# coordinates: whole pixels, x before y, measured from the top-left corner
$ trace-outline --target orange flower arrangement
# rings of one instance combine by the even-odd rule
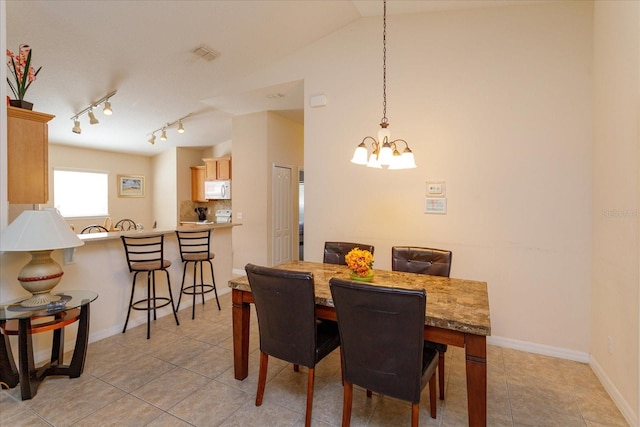
[[[345,261],[349,269],[354,273],[361,277],[365,277],[369,274],[372,269],[373,263],[374,262],[373,255],[367,250],[362,250],[356,247],[349,252],[345,257]]]

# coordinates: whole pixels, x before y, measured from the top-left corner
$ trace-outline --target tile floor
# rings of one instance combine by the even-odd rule
[[[249,377],[243,381],[233,379],[232,352],[231,301],[230,293],[220,297],[223,309],[219,312],[213,300],[197,307],[195,320],[191,319],[191,307],[179,311],[181,326],[176,326],[171,316],[164,317],[153,323],[151,340],[145,340],[146,326],[142,325],[121,334],[90,344],[84,373],[80,378],[52,377],[42,383],[35,398],[24,402],[19,400],[19,388],[0,391],[0,425],[5,426],[257,426],[304,426],[306,372],[302,367],[298,374],[287,364],[270,357],[268,381],[262,407],[254,406],[258,366],[258,340],[255,313],[251,325]],[[488,347],[488,426],[624,426],[628,425],[591,370],[587,365],[493,346]],[[424,391],[420,413],[420,426],[467,426],[464,350],[450,346],[447,357],[446,400],[439,403],[437,419],[431,419],[428,413],[428,386]],[[342,405],[339,353],[335,351],[317,366],[313,413],[313,426],[340,426]],[[354,394],[352,426],[397,426],[410,424],[410,407],[408,403],[376,395],[369,399],[362,389],[355,388]]]

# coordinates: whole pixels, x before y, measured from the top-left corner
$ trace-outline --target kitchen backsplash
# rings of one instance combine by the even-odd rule
[[[191,200],[185,200],[180,202],[179,217],[180,221],[198,221],[198,216],[194,209],[197,207],[208,207],[207,220],[215,221],[215,211],[221,209],[232,209],[232,200],[217,200],[204,203],[200,202],[194,202]]]

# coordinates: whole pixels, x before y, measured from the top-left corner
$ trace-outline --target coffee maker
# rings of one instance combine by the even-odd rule
[[[207,220],[207,216],[208,208],[206,207],[197,207],[193,210],[198,214],[198,220],[201,221],[205,221]]]

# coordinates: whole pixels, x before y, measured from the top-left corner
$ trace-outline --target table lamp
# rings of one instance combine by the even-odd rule
[[[18,280],[23,288],[33,295],[20,304],[25,307],[33,307],[44,306],[61,298],[50,294],[51,290],[59,283],[64,273],[60,265],[50,257],[52,250],[59,249],[77,247],[84,244],[71,229],[60,214],[53,208],[39,211],[33,210],[23,211],[0,235],[0,250],[10,252],[29,251],[32,257],[31,261],[23,267],[18,276]]]

